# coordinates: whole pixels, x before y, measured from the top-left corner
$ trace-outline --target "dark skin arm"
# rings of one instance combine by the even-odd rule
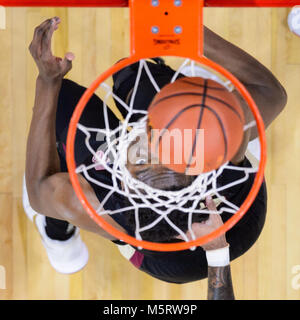
[[[39,74],[36,83],[36,92],[32,119],[27,143],[26,162],[26,184],[31,205],[34,210],[49,217],[68,221],[74,225],[96,233],[108,239],[116,239],[99,227],[86,213],[82,205],[77,197],[69,179],[68,173],[62,173],[60,167],[60,162],[56,147],[56,113],[59,93],[63,78],[72,67],[73,54],[69,53],[62,59],[53,56],[51,52],[51,39],[54,31],[58,28],[59,18],[48,19],[35,29],[34,37],[29,48],[30,52],[34,59],[39,70]],[[94,192],[89,184],[82,176],[78,175],[81,186],[91,205],[96,209],[100,204]],[[111,224],[123,231],[123,229],[112,220],[113,219],[106,215],[102,217]]]
[[[235,300],[234,291],[231,277],[231,273],[230,264],[225,266],[220,267],[216,267],[208,266],[208,285],[207,300]],[[192,228],[195,237],[199,238],[211,233],[222,225],[224,224],[219,214],[210,214],[209,219],[200,223],[193,223]],[[223,248],[228,246],[225,234],[224,234],[201,246],[205,251],[218,249]],[[210,197],[206,197],[206,205],[209,210],[213,211],[217,210],[215,205],[213,201]],[[189,231],[186,234],[189,240],[193,239]],[[178,238],[184,240],[180,235]]]
[[[210,300],[235,300],[232,282],[231,275],[230,265],[223,267],[208,267],[208,292],[207,299]]]
[[[269,70],[253,57],[238,47],[222,38],[208,28],[204,26],[204,55],[208,58],[221,65],[235,76],[246,87],[256,104],[261,114],[266,129],[284,108],[287,102],[287,95],[285,89],[276,78]],[[232,160],[233,164],[237,164],[243,160],[249,141],[254,139],[259,135],[255,126],[244,133],[244,139],[239,150],[236,155]],[[238,91],[234,90],[233,92],[239,100],[244,111],[246,123],[250,122],[254,119],[247,104]]]
[[[231,270],[230,265],[220,267],[216,267],[208,266],[208,289],[207,300],[235,300],[233,286],[231,276]],[[210,233],[224,224],[220,216],[220,215],[212,214],[209,219],[203,226],[202,232]],[[226,235],[225,234],[212,241],[201,246],[205,251],[209,250],[213,250],[221,248],[228,246],[226,239]],[[206,204],[208,209],[213,211],[217,210],[215,205],[211,198],[206,198]]]

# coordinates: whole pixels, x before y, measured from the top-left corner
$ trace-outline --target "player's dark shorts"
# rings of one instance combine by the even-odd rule
[[[200,246],[194,251],[187,250],[174,252],[157,252],[146,250],[136,251],[136,258],[132,263],[142,271],[160,280],[173,283],[185,283],[202,279],[207,277],[207,263],[204,250]],[[226,233],[226,238],[230,246],[230,259],[233,260],[242,255],[254,245],[264,226],[267,208],[267,193],[264,181],[258,193],[250,208],[240,221]],[[67,171],[65,160],[65,146],[68,124],[74,109],[85,88],[69,80],[64,79],[60,93],[57,114],[56,131],[62,171]],[[80,123],[90,127],[104,128],[104,120],[101,112],[102,101],[94,94],[84,111]],[[134,84],[136,75],[137,65],[126,69],[114,76],[114,92],[125,100]],[[245,182],[230,189],[230,193],[226,195],[228,199],[239,207],[248,195],[253,183],[255,174],[251,174]],[[145,94],[138,95],[135,108],[147,109],[155,93],[153,86],[147,81],[147,76],[143,73],[139,91]],[[149,64],[160,86],[168,83],[174,73],[172,69],[160,63]],[[76,137],[75,160],[79,164],[89,160],[91,164],[90,154],[85,145],[85,134],[78,133]],[[244,173],[234,170],[225,170],[218,182],[224,184],[239,178]],[[109,184],[111,178],[107,172],[95,172],[90,174],[96,179],[100,179]],[[112,197],[105,208],[113,210],[122,207],[122,201]],[[125,222],[124,213],[111,215],[111,216],[131,234],[133,231],[128,229]],[[91,184],[100,202],[105,196],[107,191],[95,185]],[[233,215],[224,212],[221,216],[224,223]],[[95,150],[99,143],[92,136],[90,142]],[[249,161],[245,159],[241,166],[250,167]],[[109,116],[116,117],[109,112]],[[117,119],[114,125],[118,125]]]

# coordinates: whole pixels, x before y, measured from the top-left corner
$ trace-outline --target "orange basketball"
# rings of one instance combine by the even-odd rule
[[[175,171],[191,175],[196,175],[216,169],[226,162],[232,159],[238,150],[243,138],[244,115],[240,103],[234,94],[215,81],[196,77],[184,77],[163,87],[161,91],[155,96],[148,109],[148,135],[151,147],[151,152],[156,154],[163,165]]]

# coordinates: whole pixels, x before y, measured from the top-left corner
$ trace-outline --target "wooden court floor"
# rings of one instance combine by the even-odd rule
[[[81,232],[90,252],[90,261],[83,271],[69,276],[56,273],[49,264],[38,234],[23,212],[22,205],[22,178],[24,173],[26,140],[32,113],[37,70],[27,48],[32,38],[34,28],[44,20],[55,15],[61,17],[62,23],[54,38],[53,51],[60,56],[71,50],[76,56],[69,78],[85,86],[89,85],[96,76],[115,62],[129,53],[128,9],[112,9],[104,8],[94,9],[14,8],[6,10],[6,30],[0,30],[0,227],[0,276],[6,276],[4,289],[0,287],[0,299],[206,299],[207,280],[184,285],[171,285],[154,279],[138,271],[121,256],[113,244],[93,234]],[[273,72],[285,87],[289,97],[286,109],[267,131],[268,159],[266,174],[269,198],[267,220],[261,236],[254,246],[243,256],[232,263],[232,276],[237,299],[300,299],[300,212],[299,208],[300,186],[300,104],[300,39],[289,32],[286,21],[289,9],[253,8],[205,9],[205,24],[223,37],[249,52]]]

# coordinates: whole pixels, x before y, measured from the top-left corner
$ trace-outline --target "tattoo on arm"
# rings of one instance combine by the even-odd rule
[[[222,267],[208,267],[208,300],[233,300],[235,299],[233,289],[231,275],[230,265]]]

